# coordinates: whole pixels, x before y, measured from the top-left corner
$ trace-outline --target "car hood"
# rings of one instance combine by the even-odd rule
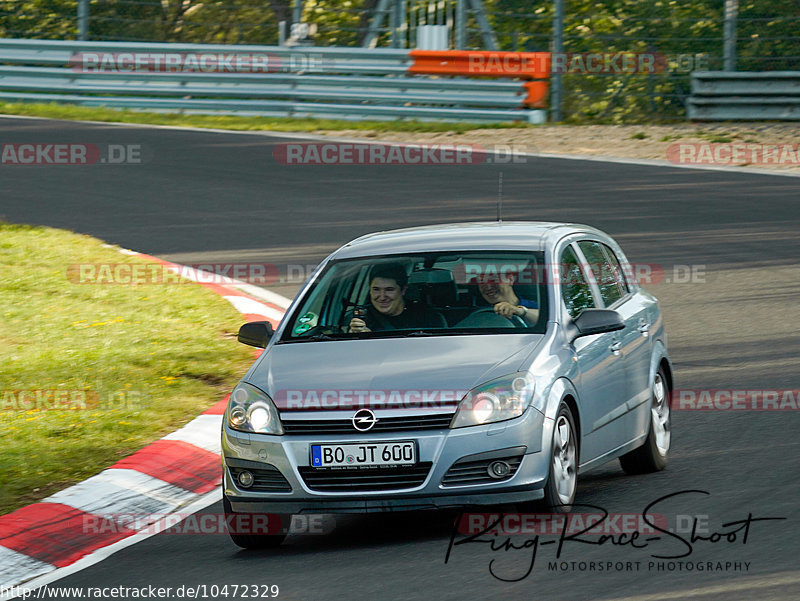
[[[454,336],[357,340],[280,344],[274,345],[265,353],[248,374],[246,381],[268,393],[280,410],[312,410],[360,407],[387,407],[380,392],[400,391],[400,397],[413,404],[418,401],[420,395],[402,393],[410,391],[439,391],[442,401],[455,395],[455,391],[465,392],[489,380],[518,371],[524,361],[545,336],[538,334]],[[314,402],[322,398],[332,399],[338,396],[341,403]],[[377,394],[365,396],[362,391],[371,391]]]

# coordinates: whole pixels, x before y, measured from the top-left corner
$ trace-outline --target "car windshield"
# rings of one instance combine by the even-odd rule
[[[542,273],[544,261],[542,252],[481,251],[457,251],[384,256],[331,261],[288,318],[289,322],[279,342],[305,342],[343,339],[488,334],[544,333],[547,319],[547,296]]]

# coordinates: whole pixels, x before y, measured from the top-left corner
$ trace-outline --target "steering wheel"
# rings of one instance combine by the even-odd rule
[[[493,307],[483,307],[470,314],[469,318],[477,316],[481,314],[485,314],[490,313],[499,317],[505,317],[495,312]],[[526,322],[521,317],[517,315],[512,316],[507,318],[513,325],[515,327],[527,328],[528,326]]]

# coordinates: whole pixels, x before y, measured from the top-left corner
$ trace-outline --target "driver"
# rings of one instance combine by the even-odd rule
[[[408,277],[404,267],[398,263],[375,265],[370,274],[370,284],[369,289],[370,303],[363,318],[355,317],[349,321],[349,331],[354,332],[366,332],[382,330],[442,328],[444,324],[440,315],[430,309],[407,304],[404,297],[407,287]]]
[[[514,277],[512,273],[504,272],[488,280],[479,282],[479,290],[484,300],[493,306],[495,313],[510,319],[515,315],[520,317],[529,325],[535,325],[539,317],[538,303],[518,297],[513,289]]]

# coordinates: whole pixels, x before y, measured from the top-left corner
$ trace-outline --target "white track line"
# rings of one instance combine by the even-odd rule
[[[220,436],[222,420],[222,415],[204,414],[194,419],[182,428],[166,436],[161,440],[176,440],[186,442],[209,451],[216,454],[221,452]]]
[[[292,300],[266,289],[232,278],[225,278],[229,281],[222,285],[252,296],[263,301],[277,306],[285,310],[291,305]],[[166,260],[170,265],[172,270],[186,278],[199,283],[217,283],[213,280],[218,277],[214,274],[200,270],[181,264]],[[118,248],[120,253],[128,255],[141,255],[142,253],[128,249]],[[280,321],[282,314],[276,317],[273,311],[269,316]],[[259,311],[246,311],[250,313],[264,314]],[[199,276],[200,273],[209,275]]]
[[[235,281],[235,282],[232,286],[242,292],[250,295],[264,301],[275,305],[285,310],[288,309],[292,302],[292,300],[266,289],[247,283]]]
[[[239,135],[256,135],[292,139],[341,142],[347,143],[380,144],[394,146],[401,146],[418,143],[410,142],[386,141],[372,138],[343,138],[291,132],[253,131],[242,131],[211,128],[205,128],[182,126],[109,122],[66,120],[68,122],[107,126],[111,125],[134,128],[174,130],[174,131],[216,133]],[[756,174],[789,177],[800,177],[800,173],[785,172],[767,168],[761,169],[749,167],[709,166],[674,164],[666,160],[650,159],[637,159],[608,156],[584,155],[578,155],[551,153],[518,153],[524,156],[582,161],[595,161],[613,163],[701,170]],[[51,118],[10,115],[4,115],[0,114],[0,118],[16,118],[65,121]],[[508,151],[494,151],[487,149],[487,153],[501,152],[505,155]]]
[[[244,296],[224,296],[234,307],[239,312],[245,314],[253,314],[260,315],[272,320],[280,321],[283,317],[284,313],[281,311],[268,306],[260,302]]]
[[[36,577],[51,571],[55,568],[53,565],[33,558],[0,545],[0,588],[5,588],[17,584],[17,579],[20,573],[24,572],[31,577]]]
[[[144,529],[145,534],[135,534],[110,545],[99,549],[85,556],[71,565],[62,568],[58,568],[42,576],[37,577],[24,583],[24,589],[31,590],[53,582],[96,564],[102,561],[117,552],[153,536],[167,527],[165,523],[164,528],[154,528],[150,525]],[[182,513],[193,514],[221,500],[221,487],[217,487],[196,500],[182,509]],[[12,599],[19,595],[6,598]]]
[[[61,503],[91,514],[116,513],[137,513],[146,514],[170,512],[197,496],[196,493],[178,487],[159,479],[134,470],[110,468],[97,475],[46,498],[41,502]]]

